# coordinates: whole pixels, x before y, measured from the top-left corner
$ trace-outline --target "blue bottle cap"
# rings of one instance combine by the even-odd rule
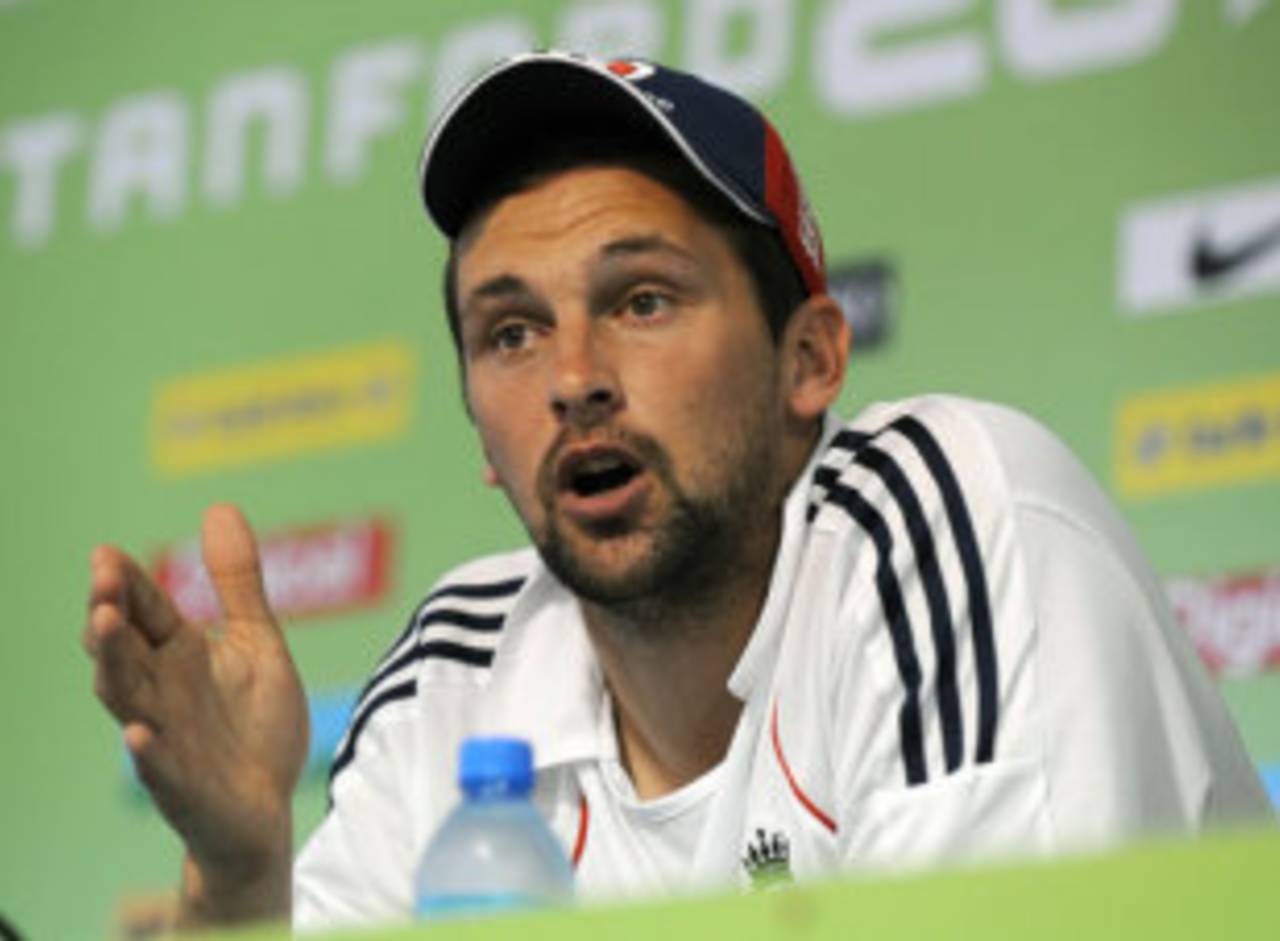
[[[532,747],[523,739],[504,737],[471,737],[463,741],[459,751],[458,782],[462,790],[469,796],[526,795],[533,789]]]

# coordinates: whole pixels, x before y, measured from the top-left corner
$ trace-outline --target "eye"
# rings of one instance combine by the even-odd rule
[[[489,341],[491,346],[501,352],[513,352],[522,349],[529,344],[532,338],[531,329],[527,323],[509,321],[497,326],[489,335]]]
[[[646,289],[636,291],[628,295],[624,304],[624,312],[642,320],[651,319],[666,312],[672,306],[672,299],[667,295],[659,291]]]

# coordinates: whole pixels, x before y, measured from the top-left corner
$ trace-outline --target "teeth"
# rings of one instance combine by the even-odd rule
[[[594,474],[611,470],[623,465],[622,461],[615,456],[604,455],[587,458],[575,467],[575,474]]]

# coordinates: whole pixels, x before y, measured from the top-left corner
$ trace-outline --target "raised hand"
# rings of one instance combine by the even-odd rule
[[[291,848],[291,797],[307,754],[307,708],[298,674],[266,600],[255,538],[241,513],[223,503],[206,511],[202,535],[203,558],[226,618],[217,630],[184,623],[170,601],[133,559],[112,545],[93,550],[89,613],[83,641],[95,664],[95,693],[119,722],[141,780],[188,848],[183,883],[183,922],[197,924],[284,916],[288,910]]]

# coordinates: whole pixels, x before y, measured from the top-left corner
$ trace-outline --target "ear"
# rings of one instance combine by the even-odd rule
[[[796,419],[807,420],[818,418],[837,398],[843,385],[851,342],[851,331],[840,307],[830,296],[813,295],[796,308],[786,326],[783,337],[785,395],[791,413]]]

